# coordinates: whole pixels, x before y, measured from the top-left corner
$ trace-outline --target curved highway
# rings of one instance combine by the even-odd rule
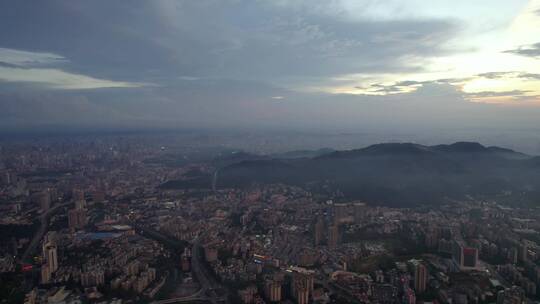
[[[66,202],[61,204],[56,205],[48,210],[44,213],[39,216],[40,222],[40,226],[38,230],[35,234],[30,243],[24,252],[21,258],[21,261],[24,262],[28,259],[29,255],[33,253],[42,238],[47,231],[50,216],[55,213],[59,209],[69,205],[74,202]]]
[[[217,282],[213,276],[201,261],[203,253],[202,247],[199,243],[198,239],[194,240],[192,250],[192,261],[191,259],[192,273],[201,286],[201,289],[196,293],[187,297],[166,299],[154,303],[162,303],[160,304],[183,302],[187,301],[204,300],[214,303],[227,303],[227,290]],[[131,223],[130,224],[135,228],[143,232],[145,236],[149,237],[169,247],[177,249],[183,248],[183,245],[180,241],[174,240],[167,236],[159,232],[149,228]]]

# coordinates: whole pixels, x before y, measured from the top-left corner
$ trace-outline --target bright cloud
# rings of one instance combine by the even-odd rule
[[[83,75],[65,72],[57,69],[41,68],[42,69],[33,68],[25,69],[21,68],[1,67],[0,65],[0,81],[12,82],[33,83],[54,89],[64,89],[68,90],[83,89],[114,88],[131,88],[143,86],[145,84],[139,83],[124,82],[99,79]]]
[[[519,91],[521,100],[536,100],[540,92],[540,79],[533,77],[518,77],[508,72],[518,71],[520,75],[533,74],[540,70],[540,16],[537,12],[540,7],[540,0],[530,1],[452,1],[434,1],[428,5],[408,5],[400,1],[370,2],[366,9],[354,1],[347,2],[349,7],[353,12],[358,11],[361,16],[370,16],[374,18],[398,19],[413,16],[425,18],[436,18],[449,17],[460,21],[462,28],[459,34],[445,42],[445,48],[461,50],[433,56],[424,56],[408,57],[409,63],[423,66],[423,70],[406,73],[367,73],[343,75],[339,77],[350,79],[342,84],[318,86],[319,90],[335,93],[378,95],[397,94],[416,90],[424,83],[450,79],[459,80],[451,83],[462,89],[465,94],[470,94],[476,102],[492,102],[494,97],[498,98],[497,103],[516,101],[516,96],[510,95],[511,99],[503,99],[504,93]],[[496,79],[484,76],[494,72],[506,74]],[[498,96],[488,96],[482,92],[499,92]],[[413,81],[415,85],[399,86],[400,83]],[[489,11],[497,12],[490,15]]]
[[[81,89],[114,88],[128,88],[139,87],[145,84],[100,79],[80,74],[67,72],[55,67],[67,64],[69,61],[62,56],[53,53],[33,52],[4,48],[0,48],[0,81],[10,82],[33,83],[44,87],[48,87],[54,89],[68,89],[66,90]]]

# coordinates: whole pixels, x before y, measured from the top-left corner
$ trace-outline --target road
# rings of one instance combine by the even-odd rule
[[[65,207],[73,203],[74,202],[67,202],[60,204],[56,205],[48,210],[44,213],[39,216],[40,222],[40,226],[38,230],[35,234],[29,245],[24,252],[21,258],[22,263],[28,260],[29,255],[33,253],[46,232],[48,227],[49,221],[50,216],[55,213],[59,209]],[[30,262],[32,261],[27,261]]]
[[[202,247],[197,238],[193,243],[191,264],[193,274],[201,286],[201,289],[196,293],[190,296],[181,298],[173,298],[155,302],[163,304],[172,303],[176,303],[188,301],[203,300],[213,303],[227,303],[227,293],[225,288],[220,285],[206,267],[201,261],[203,253]],[[138,230],[143,232],[144,236],[149,237],[167,246],[177,250],[183,249],[184,245],[179,241],[172,239],[165,235],[157,231],[131,222],[130,224]]]
[[[213,303],[221,303],[226,302],[226,289],[221,286],[215,279],[206,267],[201,261],[203,253],[203,249],[197,238],[193,243],[192,258],[191,263],[193,273],[201,285],[202,288],[206,293],[209,297],[208,300]],[[216,291],[220,291],[225,294],[220,296]]]

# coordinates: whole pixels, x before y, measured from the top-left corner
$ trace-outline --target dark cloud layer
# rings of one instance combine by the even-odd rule
[[[526,46],[523,46],[516,49],[504,51],[508,53],[529,57],[533,57],[535,58],[540,57],[540,42],[534,44]]]
[[[483,73],[476,75],[479,77],[481,77],[489,79],[498,79],[502,78],[506,76],[510,76],[516,73],[514,72],[486,72],[488,73]]]
[[[540,80],[540,74],[532,73],[522,73],[518,76],[521,78],[536,80]]]
[[[517,90],[514,90],[510,91],[484,91],[476,93],[471,93],[466,95],[473,98],[490,97],[517,97],[524,96],[525,94],[530,92],[531,91]]]
[[[71,64],[67,68],[73,71],[99,77],[150,82],[167,83],[179,76],[272,80],[279,78],[305,75],[324,76],[347,73],[375,71],[380,72],[414,69],[403,59],[412,56],[429,56],[444,52],[440,45],[456,33],[456,25],[447,20],[423,20],[383,21],[350,19],[336,5],[326,1],[300,1],[293,5],[280,5],[273,2],[240,0],[232,1],[201,0],[197,1],[144,1],[114,2],[101,0],[88,2],[52,0],[45,2],[5,1],[0,4],[2,46],[15,49],[52,52],[70,59]]]

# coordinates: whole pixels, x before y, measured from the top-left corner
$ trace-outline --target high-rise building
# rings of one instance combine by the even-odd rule
[[[140,265],[139,261],[135,260],[133,261],[132,261],[128,264],[124,266],[124,273],[131,276],[135,275],[139,273],[141,269],[141,265]]]
[[[314,272],[300,267],[291,267],[290,270],[292,273],[291,290],[291,294],[295,300],[299,303],[308,303],[310,296],[313,292],[314,288]]]
[[[249,286],[246,288],[238,291],[238,294],[242,302],[243,303],[247,304],[255,302],[254,301],[255,296],[257,293],[257,288],[254,286]]]
[[[84,209],[72,209],[68,211],[68,224],[71,229],[80,229],[85,227],[87,223],[86,210]]]
[[[456,263],[459,267],[462,267],[463,263],[463,247],[461,243],[456,241],[453,241],[452,246],[452,257]]]
[[[51,273],[49,267],[50,266],[46,263],[42,265],[41,270],[41,284],[46,284],[50,283],[51,279]]]
[[[337,225],[333,225],[329,227],[328,234],[328,244],[329,248],[334,249],[339,245],[340,241],[340,235],[339,226]]]
[[[296,292],[295,292],[294,296],[298,304],[308,304],[309,302],[309,291],[305,286],[300,283],[298,283],[298,285],[294,288],[296,288]]]
[[[333,205],[334,213],[334,217],[336,222],[339,223],[341,220],[345,219],[348,215],[348,205],[346,204],[341,203],[337,203]]]
[[[518,260],[519,253],[517,248],[513,247],[508,250],[507,258],[509,263],[510,262],[512,264],[517,264]]]
[[[267,298],[270,302],[280,302],[282,298],[282,289],[281,282],[276,280],[270,279],[268,279],[265,284],[265,294]]]
[[[525,262],[528,258],[528,249],[527,244],[523,243],[524,244],[520,244],[519,249],[519,259],[521,262]]]
[[[96,286],[100,286],[104,284],[104,271],[102,270],[92,270],[94,271],[90,271],[82,273],[81,274],[81,285],[84,287]]]
[[[402,303],[409,304],[415,304],[416,302],[416,297],[415,292],[411,289],[407,287],[404,291],[403,294]]]
[[[465,268],[475,268],[477,267],[478,257],[478,249],[474,248],[466,247],[462,249],[463,255],[463,262],[462,267]]]
[[[48,243],[56,244],[57,238],[57,232],[55,231],[48,231],[45,235],[43,239],[43,251]],[[44,255],[45,257],[45,254]]]
[[[86,207],[86,200],[84,199],[80,200],[75,201],[75,209],[80,210],[85,209]]]
[[[428,276],[428,272],[427,268],[421,261],[415,260],[411,260],[410,263],[411,267],[410,267],[412,272],[414,276],[414,290],[419,294],[424,293],[427,287]]]
[[[454,241],[452,249],[452,256],[454,260],[461,270],[467,270],[474,269],[477,267],[478,259],[478,249],[471,247],[466,247],[460,242]]]
[[[338,204],[334,204],[333,208],[334,214],[334,223],[338,225],[340,224],[347,223],[353,223],[355,219],[354,218],[354,205],[350,204],[342,203],[336,203]]]
[[[48,267],[51,274],[55,272],[58,268],[58,267],[57,246],[50,242],[44,245],[44,247],[45,259],[46,257]]]
[[[298,273],[294,273],[292,278],[291,287],[291,292],[292,296],[298,304],[307,304],[309,301],[310,290],[309,286],[309,282],[306,276]]]

